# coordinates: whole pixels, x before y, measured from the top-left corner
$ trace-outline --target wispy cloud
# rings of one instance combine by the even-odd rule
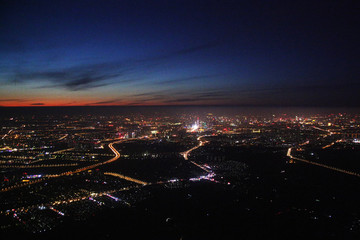
[[[155,95],[147,98],[142,98],[135,100],[138,102],[148,102],[152,101],[150,102],[162,100],[169,98],[165,95]]]
[[[216,74],[212,74],[214,75],[200,75],[185,77],[172,79],[160,81],[155,84],[171,84],[186,83],[191,81],[204,80],[216,77],[222,75]]]
[[[147,74],[154,68],[168,63],[166,60],[180,56],[206,50],[218,46],[220,42],[211,42],[174,51],[163,54],[154,55],[141,59],[135,59],[110,62],[103,62],[88,64],[76,65],[68,68],[48,69],[36,71],[28,70],[26,69],[32,69],[28,66],[25,68],[20,68],[12,74],[11,82],[15,83],[28,82],[35,82],[41,88],[63,88],[72,91],[86,90],[106,86],[112,84],[127,84],[151,80],[147,79]],[[175,79],[165,80],[156,84],[170,84],[202,79],[213,77],[213,75],[199,75],[197,76],[193,76]]]
[[[163,96],[163,97],[156,100],[161,100],[161,102],[166,104],[169,103],[185,103],[208,102],[225,101],[230,100],[229,93],[228,91],[220,90],[199,90],[194,92],[180,91],[175,92],[172,94]]]
[[[164,90],[159,90],[161,91],[155,91],[145,92],[131,95],[133,96],[131,97],[141,97],[152,96],[156,95],[163,94],[167,91]]]
[[[101,101],[92,103],[89,105],[104,105],[114,103],[120,103],[121,100],[117,99],[112,99],[114,100]]]
[[[210,49],[214,48],[224,43],[221,41],[212,41],[214,42],[210,42],[194,46],[192,46],[185,48],[173,51],[163,54],[151,56],[147,57],[148,58],[139,59],[136,61],[144,62],[153,61],[164,60],[176,57],[194,53]]]
[[[228,97],[224,97],[208,98],[202,98],[193,97],[189,98],[177,98],[164,101],[164,103],[185,103],[183,102],[191,103],[202,102],[200,103],[209,102],[214,102],[222,100],[229,100],[229,98]]]
[[[104,86],[110,84],[106,81],[124,75],[127,69],[123,68],[120,64],[108,63],[103,63],[101,64],[93,64],[77,66],[65,69],[53,71],[51,70],[45,71],[29,72],[31,71],[23,72],[19,72],[15,74],[13,81],[21,82],[32,81],[50,82],[50,84],[44,84],[41,88],[57,87],[61,87],[65,88],[69,90],[75,91]]]

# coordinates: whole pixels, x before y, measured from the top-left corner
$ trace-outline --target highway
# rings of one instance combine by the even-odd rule
[[[5,139],[9,134],[10,136],[10,133],[14,130],[12,129],[8,131],[9,132],[5,134],[2,138],[3,139]]]
[[[64,153],[63,152],[74,150],[76,148],[67,148],[69,149],[58,150],[60,151],[56,151],[52,154]]]
[[[76,166],[79,164],[77,163],[72,163],[70,164],[52,164],[30,165],[29,164],[23,165],[0,165],[0,168],[45,168],[62,167],[69,167]]]
[[[337,140],[321,148],[324,149],[329,148],[330,147],[337,143],[344,141],[340,139],[341,140]]]
[[[180,153],[184,158],[185,160],[189,160],[188,157],[188,156],[192,151],[197,149],[207,143],[209,141],[202,141],[201,139],[206,136],[200,136],[202,137],[198,137],[197,139],[199,142],[200,143],[196,146],[184,152]],[[190,161],[192,164],[196,166],[209,173],[211,172],[210,170],[200,165],[193,161]]]
[[[318,130],[321,131],[325,132],[331,135],[333,134],[330,130],[326,130],[315,126],[313,126],[313,128]]]
[[[127,140],[118,140],[120,141],[113,142],[108,145],[108,146],[115,155],[115,157],[111,158],[111,159],[104,162],[94,164],[71,171],[65,172],[60,174],[52,175],[48,175],[48,177],[57,177],[61,176],[70,175],[81,172],[89,170],[103,165],[108,164],[117,160],[120,158],[120,153],[115,149],[113,145],[116,144],[120,143]]]
[[[144,185],[148,185],[149,183],[133,178],[128,176],[117,173],[109,172],[104,172],[104,175],[108,175],[116,177],[127,180],[128,181],[134,182],[138,184]]]
[[[343,173],[349,175],[360,177],[360,174],[355,172],[349,171],[342,169],[331,166],[324,164],[319,163],[296,157],[292,156],[291,152],[292,150],[292,148],[289,148],[287,152],[287,157],[290,157],[292,159],[303,162],[309,164],[315,165],[318,166],[335,171]]]
[[[69,135],[67,134],[65,134],[65,135],[59,138],[58,141],[60,141],[64,139]]]
[[[110,143],[108,146],[115,155],[114,157],[107,161],[90,165],[72,171],[64,172],[59,174],[47,175],[44,178],[38,179],[24,183],[20,183],[4,188],[1,189],[0,192],[4,192],[12,190],[18,188],[26,186],[40,182],[50,178],[54,178],[63,176],[70,175],[88,170],[113,162],[119,159],[120,157],[120,153],[115,149],[113,145],[127,140],[120,140]],[[64,149],[66,150],[62,150],[62,151],[66,151],[70,149]]]
[[[92,169],[107,164],[111,163],[119,159],[120,158],[120,154],[115,148],[113,145],[116,144],[129,140],[118,140],[116,141],[111,143],[110,142],[108,146],[110,149],[115,155],[114,157],[108,160],[103,162],[90,165],[70,171],[64,172],[59,174],[47,175],[44,178],[38,179],[24,183],[23,182],[18,184],[1,189],[0,192],[5,192],[14,189],[30,185],[36,183],[38,183],[47,179],[70,175],[78,173]],[[108,173],[108,175],[112,175],[113,176],[122,178],[126,180],[138,183],[138,184],[147,185],[148,183],[142,181],[137,179],[131,178],[131,177],[116,173]],[[60,150],[62,151],[66,151],[70,149],[64,149],[66,150]],[[196,163],[193,164],[197,165]],[[133,140],[135,139],[130,139]]]

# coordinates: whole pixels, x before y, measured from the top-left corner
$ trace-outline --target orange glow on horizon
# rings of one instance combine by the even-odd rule
[[[195,102],[190,102],[185,104],[173,102],[171,104],[158,101],[145,102],[129,101],[122,101],[118,103],[114,102],[110,103],[98,104],[94,103],[94,101],[78,101],[70,102],[67,100],[49,100],[45,101],[35,101],[37,102],[30,101],[22,102],[13,101],[5,102],[5,101],[0,104],[0,107],[55,107],[78,106],[167,106],[171,105],[175,106],[180,105],[207,105],[210,103],[199,102],[193,103]]]

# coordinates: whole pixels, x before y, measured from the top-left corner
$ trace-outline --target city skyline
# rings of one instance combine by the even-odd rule
[[[2,0],[0,6],[0,235],[5,239],[155,239],[159,240],[240,239],[360,239],[360,194],[355,190],[360,188],[360,121],[359,2],[348,0],[289,1],[241,0],[76,0]]]
[[[207,105],[359,107],[360,99],[359,65],[357,59],[359,51],[358,45],[359,31],[357,27],[359,18],[355,4],[350,1],[303,1],[299,3],[282,1],[276,2],[253,1],[249,2],[235,1],[120,1],[78,1],[59,1],[49,3],[44,1],[3,1],[0,35],[0,106],[94,106],[117,105],[123,106],[174,105]]]
[[[334,238],[359,239],[360,229],[360,218],[358,206],[360,195],[353,189],[358,189],[360,173],[360,112],[314,111],[283,111],[286,109],[251,109],[247,112],[235,107],[152,107],[140,108],[102,107],[56,108],[6,108],[0,119],[0,235],[5,238],[48,239],[58,238],[77,239],[82,238],[139,239],[292,239],[297,232],[298,238],[313,238],[330,239]]]

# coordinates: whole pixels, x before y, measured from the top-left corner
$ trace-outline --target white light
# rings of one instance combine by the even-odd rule
[[[197,123],[193,124],[191,127],[191,131],[193,132],[197,131],[199,127]]]

